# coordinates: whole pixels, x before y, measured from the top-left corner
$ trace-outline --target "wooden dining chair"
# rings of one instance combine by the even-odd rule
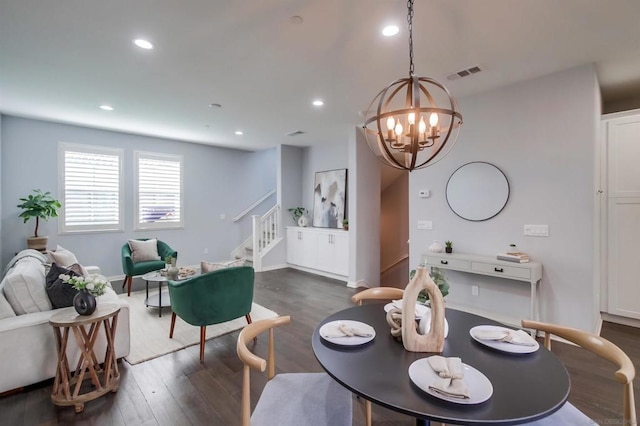
[[[552,324],[528,320],[521,320],[522,327],[532,329],[544,331],[544,346],[551,351],[551,335],[555,335],[571,342],[613,363],[618,369],[614,374],[616,380],[623,385],[623,425],[636,426],[637,424],[633,386],[633,380],[635,376],[635,368],[630,358],[617,346],[611,342],[597,335],[576,329]],[[563,407],[552,415],[535,422],[527,423],[528,425],[593,424],[592,420],[567,401]]]
[[[364,300],[392,300],[403,299],[404,291],[405,290],[393,287],[373,287],[354,294],[350,300],[360,306]],[[363,409],[365,416],[365,422],[366,426],[372,426],[372,410],[371,401],[364,399],[364,405]]]
[[[402,299],[404,294],[404,290],[399,288],[391,287],[373,287],[362,291],[355,294],[351,297],[351,301],[358,305],[362,305],[362,301],[367,300],[393,300]]]
[[[291,320],[288,315],[253,322],[240,332],[237,342],[237,354],[244,364],[243,371],[241,410],[241,426],[258,426],[262,425],[295,426],[303,425],[352,426],[352,397],[350,392],[335,381],[327,373],[283,373],[275,375],[275,355],[274,328],[289,324]],[[250,376],[251,368],[264,372],[267,369],[267,383],[262,390],[260,398],[252,414],[250,408]],[[266,360],[254,354],[246,345],[264,331],[269,331],[267,354]]]

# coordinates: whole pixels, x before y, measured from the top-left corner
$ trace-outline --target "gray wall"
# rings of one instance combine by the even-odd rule
[[[348,168],[348,152],[347,143],[342,142],[338,143],[317,145],[309,147],[304,150],[303,161],[302,205],[309,210],[310,214],[309,218],[312,219],[313,215],[313,192],[316,172],[338,169],[344,169]],[[351,179],[351,170],[347,171],[347,180]],[[347,190],[347,199],[352,195]],[[310,220],[310,226],[312,226],[312,220]]]
[[[288,210],[289,208],[304,207],[309,211],[308,218],[311,218],[311,206],[303,204],[302,198],[303,194],[303,157],[305,148],[283,145],[278,146],[279,158],[278,171],[279,175],[278,192],[278,197],[282,210],[283,222],[283,226],[297,226]]]
[[[0,212],[2,212],[2,193],[1,189],[2,183],[2,138],[3,140],[2,123],[3,117],[0,113]],[[0,220],[0,249],[1,251],[2,245],[2,220]],[[0,261],[2,261],[2,252],[0,251]],[[4,261],[1,267],[4,268]]]
[[[43,234],[49,236],[49,249],[59,244],[74,252],[84,265],[99,265],[107,276],[121,275],[120,247],[130,238],[156,237],[166,241],[179,252],[179,265],[196,264],[203,259],[216,260],[227,259],[232,249],[249,236],[250,217],[236,224],[231,219],[275,186],[276,178],[275,149],[255,153],[134,135],[7,116],[2,116],[1,182],[0,193],[3,200],[1,214],[2,244],[0,248],[3,266],[18,251],[26,247],[26,237],[31,235],[33,223],[24,225],[18,217],[19,211],[16,207],[19,198],[28,194],[35,188],[50,191],[58,197],[57,173],[57,150],[59,141],[124,148],[125,232],[69,235],[57,235],[57,223],[55,219],[41,225]],[[184,188],[185,226],[183,230],[133,231],[133,150],[137,150],[184,155]],[[255,214],[272,207],[275,202],[275,197],[261,205]],[[225,219],[220,219],[221,214],[227,215]]]
[[[350,261],[348,286],[355,287],[361,286],[370,287],[379,286],[380,276],[380,230],[381,164],[368,147],[361,128],[356,127],[350,136],[348,145],[349,155],[349,169],[351,173],[348,184],[349,188],[349,231],[350,235],[349,244]]]
[[[433,240],[453,240],[456,252],[493,256],[507,247],[512,242],[543,264],[543,277],[541,287],[541,319],[594,331],[597,323],[597,311],[594,288],[594,247],[595,151],[600,103],[595,72],[592,66],[584,66],[459,100],[464,122],[458,143],[444,160],[428,168],[410,173],[410,266],[415,267]],[[487,161],[499,167],[509,179],[511,194],[505,209],[495,218],[482,222],[468,222],[453,214],[446,203],[445,190],[447,179],[456,168],[470,161]],[[486,278],[463,273],[447,272],[451,287],[447,300],[479,310],[493,312],[512,318],[520,318],[528,313],[529,285],[506,280]],[[525,224],[549,224],[550,237],[525,237],[522,230]],[[416,230],[419,219],[433,220],[433,230]],[[431,189],[431,198],[420,199],[417,194],[420,189]],[[480,296],[471,296],[471,284],[480,285]]]

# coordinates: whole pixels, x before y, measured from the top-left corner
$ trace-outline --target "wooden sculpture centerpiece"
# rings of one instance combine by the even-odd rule
[[[413,352],[442,352],[444,345],[445,317],[445,309],[444,300],[441,292],[430,276],[425,267],[418,267],[417,272],[405,289],[402,301],[402,341],[406,350]],[[431,308],[431,328],[426,334],[420,335],[416,329],[415,306],[417,301],[418,295],[423,288],[428,292]]]

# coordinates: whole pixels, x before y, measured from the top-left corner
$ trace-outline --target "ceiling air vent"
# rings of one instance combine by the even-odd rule
[[[472,67],[458,71],[459,72],[452,73],[446,76],[447,80],[455,80],[475,74],[479,73],[479,72],[483,71],[483,68],[479,65],[477,65]]]
[[[287,134],[287,136],[297,136],[301,135],[305,133],[304,131],[296,130],[298,131],[294,131]]]

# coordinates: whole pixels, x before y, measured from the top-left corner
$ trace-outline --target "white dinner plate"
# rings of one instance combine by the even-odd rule
[[[320,336],[325,340],[337,345],[352,346],[361,345],[372,341],[375,337],[375,329],[367,324],[358,321],[350,320],[341,320],[337,321],[333,321],[325,324],[320,327],[319,332]],[[341,334],[338,330],[339,325],[342,324],[352,327],[371,333],[371,336],[366,337],[358,336],[352,336],[330,337],[336,334]]]
[[[489,399],[493,393],[493,386],[487,377],[482,373],[473,367],[463,363],[462,364],[464,375],[464,380],[467,385],[470,395],[470,399],[462,399],[449,397],[430,390],[429,386],[440,377],[431,367],[426,357],[413,362],[410,366],[408,372],[410,378],[413,383],[428,394],[440,399],[454,403],[468,405],[481,403]]]
[[[501,351],[509,353],[524,354],[536,352],[539,348],[537,340],[533,346],[518,345],[506,342],[502,342],[493,340],[480,339],[475,336],[475,331],[501,331],[512,330],[505,327],[489,325],[482,325],[471,328],[469,332],[472,338],[482,345]]]
[[[415,307],[416,315],[417,319],[424,317],[429,311],[429,307],[416,303]],[[402,300],[397,300],[399,301],[394,301],[390,303],[387,303],[384,307],[385,312],[389,312],[392,308],[396,308],[402,311]]]

